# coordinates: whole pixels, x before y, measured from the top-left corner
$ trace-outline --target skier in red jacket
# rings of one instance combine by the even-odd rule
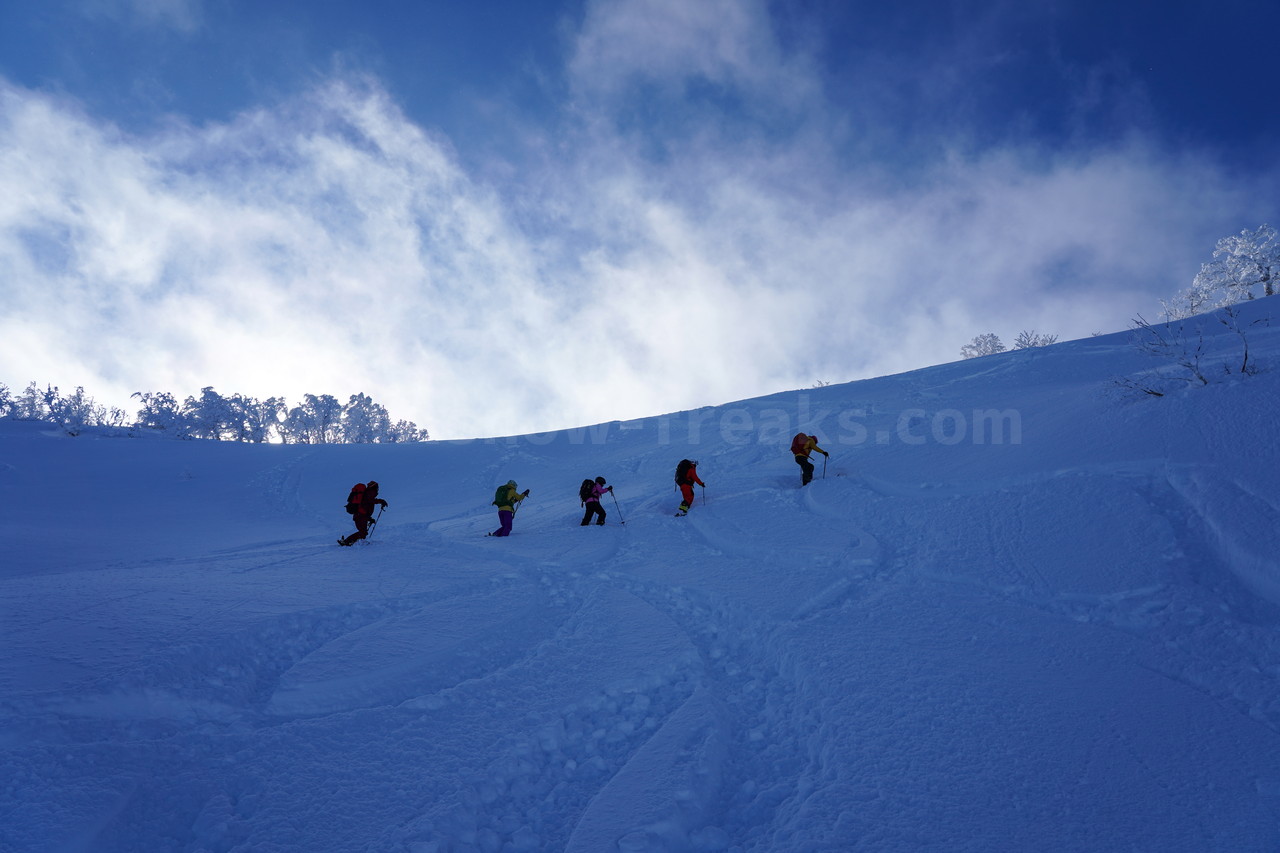
[[[696,471],[697,460],[684,459],[677,465],[675,480],[680,489],[683,500],[676,515],[686,515],[694,501],[694,493],[693,488],[694,484],[705,486],[706,484],[701,481]]]
[[[339,545],[350,546],[369,535],[369,528],[375,506],[387,507],[387,502],[378,497],[379,484],[372,480],[365,484],[356,484],[348,496],[347,510],[351,515],[358,530],[338,540]]]

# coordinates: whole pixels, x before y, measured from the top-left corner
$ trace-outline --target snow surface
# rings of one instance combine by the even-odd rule
[[[263,446],[56,434],[37,424],[0,421],[0,485],[10,504],[0,527],[0,849],[7,851],[715,851],[1276,850],[1280,842],[1280,480],[1276,457],[1279,332],[1257,324],[1249,340],[1264,373],[1141,399],[1111,394],[1111,379],[1153,367],[1122,333],[675,415],[507,440],[376,446]],[[342,506],[351,483],[373,477],[390,504],[372,540],[349,549],[333,543],[351,528]],[[797,427],[814,427],[834,456],[806,489],[786,448]],[[600,474],[618,488],[606,527],[579,528],[577,485]],[[511,477],[532,490],[508,539],[494,539],[493,488]],[[708,486],[687,518],[676,518],[671,473],[680,457],[693,455]],[[974,436],[975,412],[1003,411],[1002,443]],[[1236,339],[1209,323],[1213,344],[1225,359]],[[1263,299],[1245,309],[1254,320],[1272,307]]]

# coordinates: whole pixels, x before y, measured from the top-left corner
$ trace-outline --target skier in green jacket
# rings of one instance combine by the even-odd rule
[[[529,496],[529,488],[519,493],[517,484],[513,479],[504,485],[499,486],[495,493],[493,504],[498,507],[498,512],[500,527],[487,535],[504,537],[510,535],[516,506],[520,502]]]

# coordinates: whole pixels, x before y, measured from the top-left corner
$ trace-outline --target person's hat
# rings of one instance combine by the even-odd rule
[[[596,483],[602,485],[606,484],[606,481],[604,477],[598,476],[595,480]]]

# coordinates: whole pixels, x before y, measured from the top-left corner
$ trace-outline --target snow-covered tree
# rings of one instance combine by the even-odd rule
[[[1059,336],[1050,334],[1040,335],[1034,330],[1024,330],[1018,334],[1015,340],[1014,347],[1015,350],[1047,346],[1056,342]]]
[[[288,410],[281,425],[279,430],[282,441],[287,444],[300,444],[319,443],[313,439],[314,432],[310,419],[301,406],[297,406]]]
[[[1176,294],[1172,300],[1161,300],[1162,309],[1167,322],[1174,322],[1213,310],[1222,302],[1222,297],[1206,277],[1198,275],[1190,287]]]
[[[419,429],[413,421],[398,420],[391,428],[386,441],[394,443],[410,443],[430,440],[427,429]]]
[[[227,420],[225,426],[226,437],[233,441],[260,443],[268,442],[277,435],[286,404],[281,398],[272,397],[264,401],[237,393],[225,398]]]
[[[342,406],[336,398],[331,395],[319,395],[305,394],[302,404],[290,409],[281,430],[282,439],[288,443],[318,444],[325,443],[337,443],[342,440],[341,429]]]
[[[41,391],[36,382],[32,381],[17,398],[13,400],[11,416],[15,419],[37,421],[48,419],[48,411],[46,403],[46,393]]]
[[[72,435],[77,435],[86,427],[118,427],[127,426],[129,422],[127,413],[120,409],[97,404],[85,391],[83,387],[77,387],[74,393],[64,397],[56,386],[48,385],[42,390],[33,380],[18,398],[12,398],[7,386],[0,384],[0,416],[21,420],[45,421],[59,425]]]
[[[1264,224],[1255,230],[1244,229],[1240,235],[1223,238],[1214,250],[1215,261],[1203,268],[1200,275],[1206,275],[1222,289],[1234,295],[1233,303],[1260,296],[1273,296],[1280,279],[1280,237],[1272,226]]]
[[[98,404],[87,394],[82,386],[78,386],[73,394],[67,397],[62,397],[55,392],[52,396],[46,396],[48,403],[50,420],[60,425],[69,435],[77,435],[86,427],[104,425],[107,419],[107,409]]]
[[[56,386],[41,387],[34,381],[16,398],[6,384],[0,383],[0,417],[56,422],[74,435],[85,427],[129,427],[163,431],[174,437],[262,443],[280,440],[286,443],[397,443],[429,440],[429,433],[409,420],[392,421],[386,409],[364,394],[353,394],[345,406],[331,395],[305,395],[302,405],[290,409],[284,397],[273,397],[263,400],[239,394],[223,397],[211,387],[203,388],[199,397],[187,397],[182,404],[169,392],[136,392],[130,396],[141,403],[135,417],[118,408],[99,405],[78,386],[74,394],[63,397]]]
[[[1167,320],[1177,320],[1261,296],[1273,296],[1280,287],[1280,235],[1270,225],[1264,224],[1255,230],[1244,229],[1239,235],[1226,237],[1219,240],[1213,254],[1215,260],[1202,266],[1189,288],[1178,293],[1171,301],[1162,303]]]
[[[244,398],[240,412],[244,436],[243,440],[258,443],[269,442],[279,435],[287,407],[287,402],[281,397],[273,397],[260,401],[254,398]]]
[[[132,397],[139,398],[142,404],[136,415],[135,425],[141,428],[165,431],[177,438],[191,438],[190,424],[180,405],[172,393],[166,392],[135,392]]]
[[[58,387],[47,385],[45,389],[42,393],[43,401],[43,410],[50,419],[58,407],[61,399]]]
[[[391,422],[386,409],[362,393],[351,396],[342,413],[342,426],[343,440],[347,443],[366,443],[385,442],[391,428]]]
[[[234,393],[222,399],[225,409],[222,437],[237,442],[247,442],[249,430],[248,421],[250,417],[249,413],[253,404],[253,399]]]
[[[972,341],[961,348],[961,354],[963,358],[968,359],[989,355],[1005,351],[1006,347],[995,333],[987,333],[975,337]]]
[[[184,403],[182,412],[189,424],[190,432],[193,437],[215,440],[221,440],[235,437],[235,418],[228,401],[215,391],[210,385],[201,390],[200,398],[188,397]]]

